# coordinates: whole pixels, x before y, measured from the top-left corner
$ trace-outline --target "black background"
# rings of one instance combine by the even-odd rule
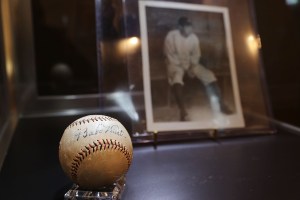
[[[257,19],[258,30],[260,34],[263,46],[262,51],[266,79],[273,112],[275,119],[293,124],[299,126],[300,124],[300,79],[299,77],[300,67],[300,9],[299,4],[292,7],[287,5],[284,0],[265,0],[263,1],[255,0],[255,8]]]

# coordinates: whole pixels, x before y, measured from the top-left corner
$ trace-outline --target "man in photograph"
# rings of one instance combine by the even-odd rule
[[[183,98],[184,86],[183,78],[186,73],[190,77],[195,77],[203,83],[205,87],[210,100],[211,105],[214,111],[217,106],[222,113],[227,114],[232,114],[232,112],[225,104],[222,98],[215,74],[210,70],[201,65],[199,61],[201,56],[200,47],[200,43],[198,38],[196,34],[194,33],[192,24],[187,17],[180,17],[177,25],[177,29],[169,31],[165,39],[164,46],[164,51],[167,61],[167,69],[169,84],[170,84],[178,107],[180,112],[180,121],[189,121],[188,113],[185,107],[185,103]]]

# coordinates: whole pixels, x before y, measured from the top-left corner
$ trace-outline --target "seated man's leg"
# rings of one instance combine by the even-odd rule
[[[186,121],[187,119],[187,115],[188,115],[186,110],[183,98],[183,82],[184,70],[178,66],[168,66],[168,74],[169,82],[171,86],[171,90],[175,98],[175,100],[180,112],[180,120],[182,121]]]
[[[210,70],[199,64],[197,65],[195,65],[190,68],[189,72],[195,76],[201,81],[203,82],[205,86],[217,81],[217,79],[213,72]]]
[[[218,105],[221,112],[228,115],[232,114],[233,112],[226,104],[222,96],[222,94],[220,90],[220,88],[217,81],[211,83],[207,85],[206,84],[206,89],[209,96],[215,96],[217,99],[217,103],[220,105]]]
[[[217,106],[222,113],[227,114],[232,114],[232,112],[229,108],[225,103],[222,97],[220,89],[216,78],[214,74],[211,70],[207,69],[203,66],[199,64],[200,65],[193,66],[192,71],[192,72],[199,80],[203,82],[206,88],[207,93],[209,97],[210,102],[212,107],[214,108],[216,107],[215,103],[216,101],[218,105]],[[214,97],[217,100],[215,101],[214,102]]]
[[[178,83],[174,83],[176,84],[172,85],[172,93],[173,93],[177,104],[180,111],[180,121],[186,121],[187,119],[187,114],[188,116],[186,109],[185,110],[185,105],[183,99],[183,85]]]

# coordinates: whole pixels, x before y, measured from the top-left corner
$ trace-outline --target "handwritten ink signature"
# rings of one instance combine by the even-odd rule
[[[84,129],[79,128],[75,131],[74,135],[77,141],[78,141],[82,138],[86,138],[91,136],[103,133],[104,134],[114,134],[119,136],[123,136],[124,132],[118,125],[106,125],[102,123],[99,123],[96,128],[92,128],[88,127],[82,128]]]

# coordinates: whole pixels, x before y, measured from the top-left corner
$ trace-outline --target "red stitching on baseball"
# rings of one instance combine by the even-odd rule
[[[90,121],[94,122],[97,121],[117,121],[117,120],[111,117],[105,116],[97,116],[89,118],[84,118],[80,120],[77,120],[70,124],[68,127],[69,128],[79,125],[87,123],[90,123]]]
[[[103,138],[102,142],[99,140],[97,140],[98,144],[95,142],[86,146],[76,155],[71,164],[71,175],[73,179],[73,180],[77,180],[77,172],[82,162],[86,157],[92,153],[96,152],[97,150],[101,151],[103,150],[104,151],[108,149],[115,150],[122,152],[127,160],[127,164],[128,164],[126,172],[128,170],[131,163],[131,156],[129,152],[126,147],[115,140],[104,140]]]

